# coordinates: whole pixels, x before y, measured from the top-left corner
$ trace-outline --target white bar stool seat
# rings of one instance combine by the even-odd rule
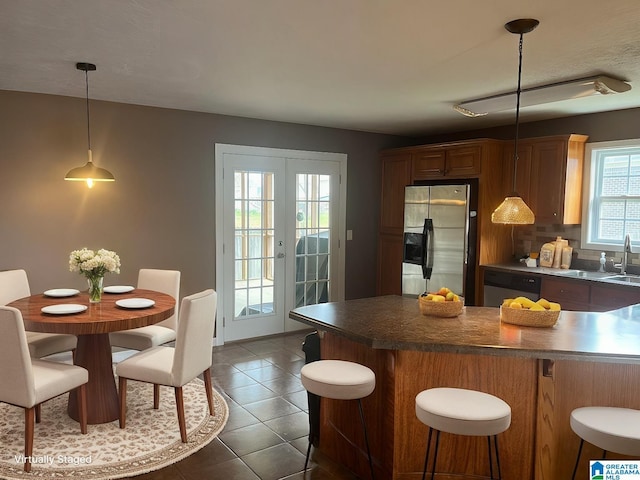
[[[361,399],[369,395],[374,391],[376,381],[374,372],[369,368],[358,363],[340,360],[317,360],[303,366],[301,370],[301,380],[302,384],[308,392],[326,398],[341,400],[358,400],[359,408],[372,478],[374,478],[373,465],[368,440]],[[304,469],[306,471],[310,453],[312,439],[310,434]]]
[[[433,430],[437,431],[431,478],[434,479],[437,457],[440,432],[462,435],[475,436],[487,436],[489,449],[489,462],[491,473],[493,479],[493,465],[491,449],[491,437],[493,437],[499,478],[501,478],[497,439],[497,435],[508,429],[511,422],[511,409],[509,405],[498,397],[482,392],[466,389],[442,387],[425,390],[416,395],[416,416],[421,422],[430,427],[422,479],[425,479]]]
[[[572,477],[575,477],[584,441],[603,449],[603,459],[608,451],[640,458],[640,410],[626,408],[593,406],[594,407],[582,407],[574,409],[571,414],[570,423],[571,428],[581,440]]]

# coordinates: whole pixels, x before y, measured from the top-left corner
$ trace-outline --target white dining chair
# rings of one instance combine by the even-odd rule
[[[181,271],[171,270],[149,269],[139,269],[137,288],[157,291],[171,296],[176,300],[175,313],[170,317],[156,324],[129,330],[110,333],[110,341],[112,346],[136,350],[143,350],[174,341],[176,337],[180,283]]]
[[[40,358],[55,354],[69,351],[74,352],[77,345],[77,337],[73,335],[36,332],[26,331],[26,335],[31,357]],[[5,305],[21,298],[27,297],[31,295],[30,288],[27,275],[25,270],[20,269],[0,272],[0,305]]]
[[[185,297],[181,304],[175,347],[157,346],[140,352],[117,364],[115,373],[119,378],[120,415],[119,420],[120,429],[126,427],[126,402],[127,380],[135,380],[154,384],[154,409],[159,409],[159,385],[174,387],[181,440],[186,444],[187,436],[182,387],[202,373],[207,397],[210,415],[214,415],[212,383],[211,378],[212,352],[212,341],[214,330],[217,302],[217,295],[214,290],[210,289]]]
[[[27,473],[31,470],[31,460],[33,449],[35,423],[40,421],[40,406],[43,402],[78,388],[80,425],[82,434],[87,433],[87,417],[85,385],[88,381],[88,371],[82,367],[32,358],[30,354],[22,316],[19,310],[11,307],[0,306],[0,401],[23,408],[25,412],[25,458],[24,469]]]

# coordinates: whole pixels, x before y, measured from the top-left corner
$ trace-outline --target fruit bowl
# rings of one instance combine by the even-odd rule
[[[560,314],[560,310],[538,310],[518,309],[502,306],[500,308],[500,317],[502,322],[520,326],[541,327],[552,327],[557,321]]]
[[[427,316],[448,317],[453,317],[457,316],[462,312],[463,302],[459,300],[447,301],[438,301],[426,300],[426,298],[422,296],[418,298],[419,307],[422,314]]]

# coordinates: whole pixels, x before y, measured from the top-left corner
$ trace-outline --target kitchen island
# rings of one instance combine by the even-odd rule
[[[321,357],[355,361],[369,366],[376,374],[376,390],[363,403],[368,424],[377,478],[407,479],[421,477],[428,428],[415,418],[415,396],[424,389],[441,386],[477,389],[500,397],[510,404],[512,411],[512,426],[500,436],[502,473],[504,479],[555,479],[570,478],[579,441],[568,426],[572,408],[588,405],[603,405],[640,408],[640,305],[605,313],[562,312],[556,326],[548,328],[522,327],[501,323],[498,308],[465,307],[461,316],[450,318],[427,317],[420,314],[417,300],[398,296],[384,296],[302,307],[290,311],[290,318],[314,327],[321,333]],[[357,403],[322,399],[319,449],[363,477],[367,476],[368,465],[357,419]],[[437,470],[464,478],[489,474],[485,438],[453,436],[442,434]],[[601,452],[590,445],[584,448],[578,479],[587,479],[588,459],[601,458]],[[354,455],[354,444],[360,453]]]

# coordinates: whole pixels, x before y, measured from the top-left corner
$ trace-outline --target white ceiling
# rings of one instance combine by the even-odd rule
[[[452,0],[444,1],[409,0],[0,0],[0,89],[85,97],[84,73],[75,69],[76,61],[94,62],[99,69],[89,74],[90,98],[95,99],[349,129],[417,136],[509,124],[514,119],[514,111],[473,119],[464,117],[450,108],[457,102],[515,90],[517,80],[518,36],[508,33],[502,25],[516,18],[537,17],[541,26],[524,37],[523,88],[605,73],[631,83],[632,91],[622,94],[567,101],[521,110],[521,121],[527,121],[640,106],[640,0]]]

